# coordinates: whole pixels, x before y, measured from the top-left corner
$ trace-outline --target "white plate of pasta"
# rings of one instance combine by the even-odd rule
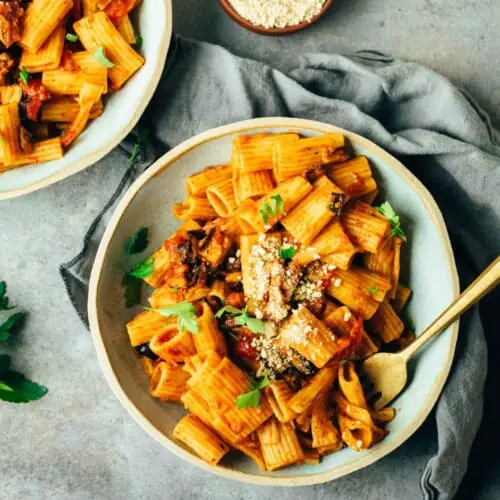
[[[170,450],[190,462],[222,476],[257,484],[292,486],[322,483],[371,464],[399,446],[420,426],[440,394],[452,362],[459,325],[453,325],[421,353],[412,367],[408,387],[389,407],[375,412],[371,405],[377,398],[358,368],[361,361],[376,352],[402,349],[458,294],[458,279],[448,236],[440,211],[428,191],[401,163],[370,141],[350,132],[318,122],[286,118],[263,118],[232,124],[193,137],[164,156],[133,184],[116,210],[101,242],[90,281],[89,320],[103,372],[120,401],[143,427]]]
[[[107,0],[13,0],[0,5],[0,138],[0,200],[17,196],[48,186],[93,164],[110,151],[133,129],[151,98],[162,74],[172,32],[172,16],[171,1]]]

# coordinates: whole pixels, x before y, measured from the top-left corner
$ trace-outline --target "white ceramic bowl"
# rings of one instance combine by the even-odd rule
[[[135,126],[152,97],[160,79],[164,67],[172,33],[172,9],[171,0],[146,0],[141,3],[133,17],[134,24],[143,39],[141,52],[145,59],[145,64],[126,84],[122,89],[111,96],[106,100],[103,114],[89,125],[66,152],[64,157],[59,160],[18,168],[0,175],[0,200],[19,196],[43,188],[78,172],[92,165],[112,150]]]
[[[208,165],[227,162],[230,157],[232,135],[244,133],[295,131],[307,136],[337,131],[344,133],[357,154],[364,154],[371,160],[383,197],[387,197],[400,215],[409,240],[402,253],[402,281],[415,291],[407,312],[420,332],[459,294],[457,273],[447,231],[439,208],[425,187],[396,159],[368,140],[344,130],[317,122],[286,118],[266,118],[241,122],[211,130],[186,141],[161,158],[132,185],[121,201],[111,220],[100,245],[91,278],[88,304],[90,324],[101,367],[111,387],[121,402],[141,426],[168,449],[191,463],[221,476],[256,484],[291,486],[314,484],[333,479],[371,464],[398,447],[418,429],[433,407],[442,389],[451,366],[458,332],[458,322],[451,326],[421,352],[410,367],[410,381],[408,387],[394,403],[398,416],[388,426],[390,433],[383,441],[371,449],[360,453],[348,449],[326,456],[320,464],[308,464],[273,472],[261,472],[253,462],[245,457],[225,459],[219,467],[211,467],[171,438],[172,430],[184,411],[181,406],[156,400],[149,396],[147,380],[129,342],[124,325],[137,311],[125,310],[117,265],[122,259],[123,243],[141,224],[151,229],[150,254],[178,225],[171,214],[172,204],[185,198],[183,178]]]

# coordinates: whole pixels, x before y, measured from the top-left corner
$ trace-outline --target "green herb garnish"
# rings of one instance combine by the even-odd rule
[[[19,76],[22,82],[26,85],[28,84],[29,74],[29,73],[26,68],[26,67],[23,66],[21,69]]]
[[[177,316],[177,324],[179,331],[187,330],[194,334],[199,334],[199,328],[197,319],[195,306],[189,302],[183,302],[158,309],[147,308],[145,309],[154,311],[166,317]]]
[[[9,306],[9,299],[6,295],[7,290],[7,286],[5,282],[4,281],[0,281],[0,310],[8,310],[13,309],[16,307],[14,306]]]
[[[144,260],[136,265],[128,274],[134,277],[143,279],[148,277],[152,275],[154,271],[154,257],[149,257]]]
[[[236,408],[241,409],[251,407],[259,407],[260,403],[260,398],[262,389],[263,389],[271,383],[267,376],[259,381],[255,380],[251,376],[247,375],[250,382],[250,391],[246,393],[239,395],[236,400]]]
[[[143,251],[147,248],[149,242],[148,239],[148,227],[141,226],[130,238],[128,238],[124,245],[124,249],[125,255],[129,255],[139,253]]]
[[[292,260],[296,253],[296,249],[293,247],[289,247],[287,248],[281,248],[280,251],[280,257],[285,260]]]
[[[10,338],[16,331],[26,314],[19,312],[11,315],[4,323],[0,325],[0,342],[7,342]]]
[[[401,238],[405,242],[407,242],[407,238],[403,230],[400,226],[400,219],[388,201],[386,201],[378,207],[373,207],[383,215],[390,221],[391,225],[391,237],[397,236]]]
[[[149,133],[150,133],[149,129],[139,124],[136,128],[132,133],[135,138],[135,140],[130,158],[130,161],[135,161],[139,152],[144,151],[149,137]]]
[[[261,334],[265,332],[265,322],[261,320],[254,317],[249,316],[246,308],[242,310],[235,308],[231,306],[225,306],[218,310],[215,316],[216,318],[220,318],[224,313],[228,313],[235,316],[235,321],[236,325],[241,326],[247,326],[252,332]]]
[[[141,49],[143,45],[143,39],[138,33],[134,33],[135,39],[136,39],[136,43],[135,44],[138,49]]]
[[[262,201],[259,208],[259,212],[265,224],[268,222],[270,216],[275,216],[279,213],[284,212],[284,202],[281,196],[278,194],[272,196],[269,202]]]
[[[142,279],[137,278],[129,274],[124,274],[121,284],[125,287],[124,294],[125,304],[126,308],[129,308],[140,303],[141,297],[141,291],[143,282]]]
[[[378,288],[376,287],[372,287],[368,289],[369,293],[373,295],[377,294],[378,290]]]
[[[116,65],[106,57],[104,47],[101,46],[96,49],[93,54],[94,58],[100,63],[107,68],[112,68]]]
[[[71,33],[67,33],[65,36],[65,39],[70,42],[75,43],[79,42],[79,36],[75,34]]]

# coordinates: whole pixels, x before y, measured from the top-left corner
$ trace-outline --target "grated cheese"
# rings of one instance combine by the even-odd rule
[[[326,0],[230,0],[232,7],[243,17],[255,25],[267,28],[279,27],[280,28],[296,25],[310,20],[320,12]]]

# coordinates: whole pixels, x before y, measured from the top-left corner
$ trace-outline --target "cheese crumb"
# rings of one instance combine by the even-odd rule
[[[310,20],[320,12],[326,0],[229,0],[232,7],[243,17],[255,25],[267,28],[293,26]]]
[[[342,280],[340,278],[336,278],[333,284],[336,288],[340,287],[341,283],[342,285]]]
[[[348,322],[351,319],[352,315],[350,311],[346,311],[343,318],[344,322]]]
[[[360,448],[363,446],[363,442],[360,440],[359,439],[356,443],[357,447]]]

